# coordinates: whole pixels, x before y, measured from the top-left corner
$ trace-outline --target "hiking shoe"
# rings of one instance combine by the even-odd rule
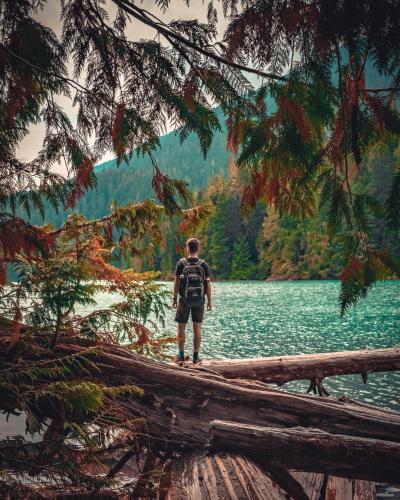
[[[185,361],[185,359],[183,359],[178,355],[177,354],[173,360],[173,362],[181,366],[182,366]]]
[[[202,360],[199,356],[195,361],[193,358],[193,364],[201,364],[202,362]]]

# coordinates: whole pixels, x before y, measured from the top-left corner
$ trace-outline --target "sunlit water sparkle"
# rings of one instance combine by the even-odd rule
[[[308,281],[274,282],[245,281],[241,282],[213,282],[213,310],[205,314],[203,330],[202,358],[239,358],[353,350],[368,348],[394,347],[400,345],[400,281],[390,281],[378,284],[371,292],[368,297],[340,318],[338,308],[339,283],[335,281]],[[366,385],[359,375],[354,375],[327,378],[324,383],[331,395],[337,397],[345,395],[354,399],[400,410],[400,372],[370,374]],[[22,431],[23,418],[14,419],[6,425],[4,417],[0,416],[0,437]],[[97,308],[103,308],[118,300],[115,296],[100,294],[97,298]],[[171,308],[166,317],[165,333],[175,334],[174,312]],[[284,389],[304,392],[309,383],[301,381],[287,384]],[[192,353],[192,334],[190,326],[187,330],[186,351]],[[172,283],[164,283],[168,290],[172,288]],[[175,353],[175,346],[171,346],[171,353]]]
[[[239,358],[339,351],[400,346],[400,281],[389,281],[378,284],[366,298],[340,318],[338,306],[339,283],[335,281],[307,281],[273,282],[248,281],[244,282],[223,282],[213,283],[213,310],[205,315],[203,330],[202,357],[207,358]],[[331,395],[338,397],[345,395],[352,398],[400,410],[400,372],[370,374],[366,385],[360,375],[354,375],[327,378],[324,383]],[[294,382],[286,385],[287,389],[304,391],[308,382]],[[166,328],[168,332],[174,331],[174,314],[171,310],[167,316]],[[190,326],[188,330],[186,350],[191,353],[192,334]]]

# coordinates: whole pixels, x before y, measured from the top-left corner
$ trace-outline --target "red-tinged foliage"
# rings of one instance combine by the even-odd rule
[[[176,253],[180,254],[184,252],[184,250],[185,250],[183,245],[178,242],[175,245],[175,247]]]
[[[184,102],[187,107],[189,111],[193,112],[195,109],[195,100],[197,89],[196,85],[193,79],[191,78],[187,80],[186,80],[184,84],[182,89],[183,97]]]
[[[308,118],[305,113],[304,107],[300,104],[296,102],[292,99],[288,97],[280,94],[277,98],[277,102],[279,109],[276,115],[275,121],[277,126],[278,126],[282,118],[285,118],[293,122],[296,126],[301,137],[304,142],[308,142],[311,137],[311,126]]]
[[[255,206],[257,201],[261,199],[266,193],[267,177],[266,169],[261,170],[253,173],[251,177],[251,183],[244,188],[241,200],[241,204],[242,210],[246,211],[250,208]]]
[[[66,208],[73,208],[78,200],[82,197],[85,192],[92,184],[90,177],[93,171],[94,165],[94,161],[90,158],[84,158],[80,164],[77,169],[77,175],[75,180],[75,184],[73,189],[70,193],[67,200],[66,204]]]
[[[104,259],[102,255],[103,249],[102,251],[101,242],[99,238],[94,237],[90,240],[88,249],[87,254],[87,260],[88,264],[93,268],[94,274],[98,280],[106,280],[115,283],[116,287],[117,288],[123,284],[123,275],[121,270],[107,263]]]
[[[41,228],[28,224],[19,217],[3,216],[0,220],[0,247],[2,255],[0,259],[13,259],[18,254],[22,254],[29,259],[35,254],[39,253],[43,255],[47,255],[53,250],[55,242],[55,236],[46,232]]]
[[[363,265],[357,257],[353,255],[349,259],[346,265],[342,271],[340,275],[340,280],[343,282],[353,279],[353,280],[358,278],[360,274],[363,270]]]
[[[22,326],[22,313],[20,308],[18,304],[17,304],[15,308],[13,321],[12,322],[11,337],[9,346],[8,350],[12,350],[15,345],[18,341],[19,340]]]
[[[344,125],[343,114],[340,108],[336,113],[334,120],[331,136],[328,142],[323,150],[323,155],[331,161],[335,168],[344,173],[344,161],[343,154],[341,148],[341,144],[343,139],[344,133]]]
[[[6,284],[7,276],[7,266],[5,262],[1,261],[1,258],[0,261],[0,286],[4,286]]]
[[[195,229],[199,222],[207,216],[209,212],[209,208],[205,205],[201,205],[182,211],[182,219],[178,227],[178,233],[183,234]]]
[[[165,184],[167,179],[165,175],[162,174],[162,173],[156,165],[155,167],[155,173],[152,180],[152,186],[160,202],[163,202],[165,198],[164,187]]]
[[[151,342],[152,338],[152,336],[151,332],[146,326],[141,323],[137,321],[132,321],[131,325],[133,328],[138,337],[138,338],[137,342],[132,346],[136,348],[142,346]]]
[[[274,175],[266,184],[265,188],[265,192],[267,200],[270,205],[275,205],[275,207],[277,202],[278,202],[281,190],[281,182],[278,176]]]
[[[384,112],[384,106],[382,101],[380,97],[371,95],[366,92],[364,96],[365,101],[372,112],[374,116],[374,125],[379,133],[383,133],[385,129]]]
[[[227,53],[227,59],[230,60],[234,59],[241,45],[244,36],[245,28],[246,27],[245,23],[236,23],[235,27],[232,30],[230,34]]]
[[[8,100],[6,104],[6,114],[8,122],[8,126],[14,126],[14,120],[24,107],[30,97],[36,96],[37,92],[38,84],[30,77],[25,77],[27,78],[22,78],[17,81],[10,90],[10,94]]]
[[[73,208],[77,201],[82,197],[86,190],[92,187],[93,180],[92,175],[95,164],[95,158],[91,157],[85,153],[75,139],[68,137],[66,139],[66,145],[75,173],[74,186],[67,199],[66,208]]]
[[[245,130],[248,124],[244,120],[237,117],[231,114],[230,113],[226,121],[227,129],[227,138],[226,147],[228,151],[235,155],[237,154],[239,146],[243,139]]]
[[[104,227],[104,231],[106,240],[108,244],[112,244],[113,243],[112,226],[112,222],[108,220]]]
[[[121,133],[124,121],[126,110],[125,104],[121,103],[117,105],[111,133],[114,151],[118,158],[122,157],[125,152],[125,145],[121,138]]]

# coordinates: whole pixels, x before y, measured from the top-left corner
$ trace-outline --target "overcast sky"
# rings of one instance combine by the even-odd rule
[[[164,20],[168,21],[174,19],[198,19],[203,22],[206,22],[206,15],[208,2],[201,0],[193,0],[189,8],[183,0],[172,0],[169,10],[164,14],[156,5],[155,0],[145,0],[139,4]],[[19,149],[18,155],[21,160],[28,161],[34,158],[41,147],[43,138],[44,129],[42,125],[37,125],[32,127],[30,134],[23,140]],[[61,32],[60,13],[60,0],[48,0],[44,8],[38,16],[41,23],[49,27],[59,36]],[[133,40],[138,40],[142,38],[154,38],[155,31],[136,20],[132,19],[126,31],[128,37]],[[68,99],[61,97],[57,101],[70,116],[75,116],[75,111]],[[218,1],[214,3],[218,10],[219,30],[221,35],[227,24],[227,20],[223,18],[221,7]],[[115,15],[116,7],[111,0],[107,0],[106,7],[111,17]],[[113,154],[110,152],[101,160],[104,161],[113,158]],[[59,171],[63,171],[62,165]]]

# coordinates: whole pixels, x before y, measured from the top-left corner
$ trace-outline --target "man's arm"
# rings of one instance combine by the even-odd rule
[[[207,310],[211,310],[212,308],[211,295],[212,297],[211,290],[211,284],[210,277],[208,277],[207,280],[207,289],[206,293],[207,297]]]
[[[174,279],[173,298],[173,308],[177,308],[177,301],[179,289],[180,277],[179,275],[175,274]]]
[[[209,266],[207,262],[203,262],[203,267],[205,274],[206,286],[207,306],[207,310],[211,310],[212,308],[212,301],[211,296],[212,298],[211,285],[211,272]]]

